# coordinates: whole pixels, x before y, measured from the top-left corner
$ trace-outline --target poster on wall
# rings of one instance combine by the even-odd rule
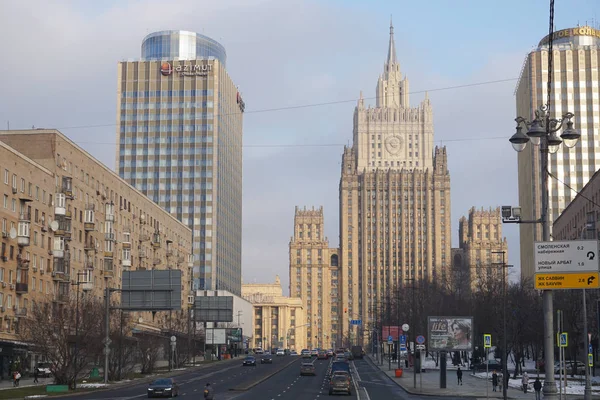
[[[473,347],[473,317],[446,317],[430,316],[428,319],[428,342],[430,350],[447,351],[472,351]]]

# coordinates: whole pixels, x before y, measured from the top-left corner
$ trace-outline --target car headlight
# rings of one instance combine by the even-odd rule
[[[168,390],[166,391],[171,390],[172,390],[172,388],[165,388],[165,390]]]
[[[152,391],[155,389],[149,388],[148,387],[148,391]]]

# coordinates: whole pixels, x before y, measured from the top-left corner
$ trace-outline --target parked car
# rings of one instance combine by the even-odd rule
[[[264,355],[261,359],[261,364],[272,364],[273,362],[272,356],[270,355]]]
[[[311,356],[317,357],[318,355],[318,349],[312,349],[310,352]]]
[[[345,356],[348,360],[352,360],[354,359],[353,354],[353,353],[349,351],[345,351],[347,352],[344,352],[344,358]]]
[[[173,378],[160,378],[150,383],[147,389],[147,394],[148,398],[155,397],[171,397],[178,396],[178,386]]]
[[[317,357],[318,360],[327,360],[328,358],[327,352],[324,350],[319,350]]]
[[[351,381],[349,375],[341,374],[334,374],[331,378],[329,384],[329,395],[332,395],[336,393],[345,393],[350,396],[351,394]]]
[[[300,376],[310,375],[315,376],[316,376],[316,369],[313,363],[302,363],[301,365],[300,372]]]
[[[285,354],[285,353],[284,349],[277,349],[276,356],[284,356]]]
[[[559,371],[559,362],[555,362],[554,367],[554,373],[556,374],[569,375],[574,373],[576,375],[585,375],[586,366],[583,362],[579,361],[575,362],[571,360],[566,360],[566,372],[565,369],[565,362],[562,363],[562,371]],[[573,372],[574,367],[577,368]]]
[[[298,355],[297,351],[293,350],[290,352],[291,357],[292,356],[296,356]]]
[[[306,349],[303,349],[301,352],[301,356],[304,358],[311,358],[311,354],[310,350]]]
[[[490,371],[490,372],[495,370],[498,371],[502,371],[502,365],[499,361],[495,360],[488,360],[486,365],[485,361],[474,366],[474,370],[477,372],[481,372],[486,371],[486,369]]]
[[[52,374],[51,368],[50,370],[51,365],[50,363],[42,362],[40,362],[36,367],[37,372],[40,377],[50,377]]]
[[[253,356],[247,356],[243,361],[243,366],[256,366],[256,358]]]

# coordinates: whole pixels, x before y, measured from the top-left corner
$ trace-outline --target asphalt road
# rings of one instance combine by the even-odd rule
[[[302,400],[317,400],[321,397],[328,396],[329,383],[325,375],[331,360],[318,360],[312,359],[316,368],[316,376],[300,376],[300,368],[301,362],[296,362],[273,377],[239,396],[234,400],[266,400],[279,399]],[[352,396],[340,395],[344,398],[349,399],[356,399],[356,390],[353,389]]]
[[[462,398],[458,397],[434,396],[422,396],[409,394],[388,377],[384,372],[365,359],[358,359],[353,361],[354,367],[354,377],[360,389],[359,395],[361,400],[396,399],[410,400],[420,398],[430,400],[438,399],[449,400],[458,400]]]
[[[255,367],[242,366],[242,358],[236,361],[211,364],[207,367],[184,373],[174,377],[179,386],[179,397],[201,399],[205,383],[210,382],[215,391],[215,399],[220,400],[233,399],[246,392],[235,391],[231,389],[242,389],[286,367],[291,362],[296,365],[300,357],[283,356],[285,357],[273,357],[273,364],[259,364]],[[117,388],[87,393],[75,396],[63,397],[65,399],[90,400],[125,400],[143,398],[147,397],[147,387],[149,383],[145,382]],[[299,370],[292,365],[289,369]]]

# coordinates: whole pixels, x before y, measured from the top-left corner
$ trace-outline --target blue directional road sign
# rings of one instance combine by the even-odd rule
[[[593,349],[592,344],[589,344],[588,351],[588,353],[593,353]]]
[[[491,334],[484,334],[484,348],[491,348],[492,345]]]
[[[393,338],[390,334],[390,336],[388,336],[388,344],[393,344]]]
[[[405,335],[400,335],[400,344],[402,345],[406,345],[407,341],[407,336]]]
[[[360,320],[350,320],[350,324],[353,325],[360,325],[362,324],[362,320],[358,319]]]

